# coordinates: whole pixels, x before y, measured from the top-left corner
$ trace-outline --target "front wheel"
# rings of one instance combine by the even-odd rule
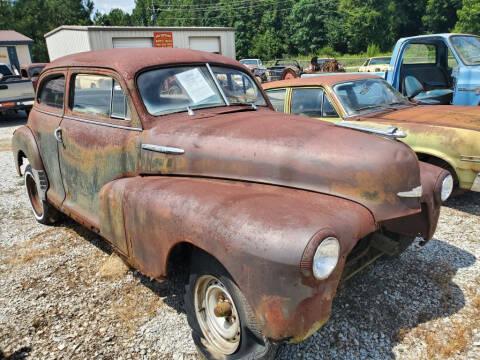
[[[46,199],[42,200],[38,191],[37,182],[30,165],[25,168],[24,177],[25,185],[28,198],[34,215],[37,221],[42,224],[46,225],[50,225],[55,223],[59,218],[59,213],[52,205],[48,203]]]
[[[241,292],[225,269],[213,258],[207,254],[199,251],[192,255],[193,262],[185,294],[185,304],[188,321],[192,329],[192,337],[199,353],[207,359],[252,360],[273,359],[277,348],[263,337],[259,328],[252,310]]]

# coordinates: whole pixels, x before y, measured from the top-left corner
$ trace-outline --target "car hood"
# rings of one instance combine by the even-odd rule
[[[396,111],[379,112],[362,116],[359,118],[371,121],[379,120],[383,121],[413,123],[426,124],[436,126],[440,126],[456,128],[462,128],[472,130],[480,131],[480,108],[473,106],[464,106],[442,105],[435,106],[427,105],[422,106],[412,106],[405,109],[400,109]]]
[[[146,175],[151,174],[209,177],[272,184],[327,194],[349,199],[367,207],[378,221],[420,212],[420,202],[418,198],[399,198],[396,193],[410,190],[420,185],[419,165],[415,154],[410,148],[398,141],[339,127],[312,119],[278,113],[264,108],[254,111],[239,107],[222,112],[206,115],[196,110],[194,117],[183,114],[160,117],[150,123],[154,126],[143,132],[141,159],[141,172]],[[167,154],[159,152],[162,148],[155,149],[155,145],[173,148],[179,154]]]

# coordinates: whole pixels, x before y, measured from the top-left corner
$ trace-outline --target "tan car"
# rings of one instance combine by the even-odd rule
[[[393,126],[404,132],[406,137],[401,139],[416,152],[420,160],[445,168],[452,174],[455,186],[465,190],[480,191],[480,108],[467,106],[429,105],[418,105],[409,101],[378,76],[367,74],[343,74],[337,75],[314,76],[306,78],[274,82],[263,86],[273,105],[277,111],[316,118],[343,126],[359,128],[364,127],[373,128]]]
[[[367,59],[365,63],[357,70],[360,72],[383,72],[387,71],[390,63],[391,57],[372,57],[368,59]]]

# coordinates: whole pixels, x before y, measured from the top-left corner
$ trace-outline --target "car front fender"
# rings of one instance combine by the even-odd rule
[[[119,227],[124,224],[129,257],[133,265],[143,273],[153,278],[164,277],[167,273],[167,261],[170,250],[180,243],[188,243],[210,254],[224,266],[241,289],[255,313],[265,336],[277,340],[299,340],[309,336],[321,326],[328,318],[346,257],[359,239],[376,230],[376,225],[372,215],[365,207],[351,201],[332,196],[270,185],[196,178],[150,176],[116,180],[102,191],[102,200],[107,219],[102,222],[101,234],[109,233],[111,237],[123,231]],[[341,247],[341,256],[337,268],[327,280],[317,282],[311,274],[311,263],[316,246],[327,236],[337,236]]]

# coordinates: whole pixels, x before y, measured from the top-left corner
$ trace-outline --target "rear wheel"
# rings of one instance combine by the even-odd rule
[[[35,217],[38,222],[46,225],[50,225],[55,223],[59,219],[60,215],[58,211],[51,205],[46,200],[42,200],[40,195],[38,191],[37,183],[31,167],[30,165],[27,165],[25,169],[24,176],[26,191],[33,213]]]
[[[185,304],[188,321],[192,329],[192,337],[199,353],[207,359],[250,360],[273,359],[277,348],[263,337],[259,328],[252,310],[241,292],[225,269],[213,258],[207,254],[197,250],[192,255],[193,262],[185,294]]]

